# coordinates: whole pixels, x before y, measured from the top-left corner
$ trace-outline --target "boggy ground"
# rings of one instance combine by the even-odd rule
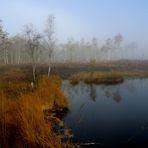
[[[72,75],[69,79],[71,84],[77,84],[79,81],[83,81],[88,84],[94,83],[95,84],[100,84],[111,85],[121,83],[127,78],[144,78],[148,77],[148,71],[146,70],[141,71],[137,70],[133,70],[135,71],[105,71],[97,72],[99,71],[89,72],[80,72]]]
[[[72,84],[75,84],[82,80],[86,82],[87,83],[93,83],[114,84],[123,82],[125,78],[129,78],[138,77],[136,78],[148,77],[148,61],[140,61],[136,60],[136,61],[123,60],[121,61],[104,62],[94,63],[53,63],[51,69],[51,74],[58,75],[63,79],[69,79]],[[3,81],[3,86],[5,82],[5,81],[10,82],[15,80],[23,82],[29,81],[30,83],[32,80],[32,69],[31,65],[27,64],[29,65],[0,65],[0,73],[1,81]],[[45,75],[47,74],[48,66],[44,64],[37,65],[36,71],[37,79],[39,79],[41,75]],[[16,76],[19,75],[18,77]]]
[[[61,76],[61,77],[65,79],[69,79],[72,84],[76,84],[80,81],[84,81],[85,83],[89,83],[104,84],[109,85],[114,84],[121,83],[125,80],[123,79],[132,78],[143,78],[148,77],[148,61],[146,60],[120,60],[118,61],[98,62],[99,63],[94,62],[90,63],[76,63],[58,64],[54,64],[52,72],[57,74]]]
[[[83,80],[87,82],[98,82],[102,81],[107,78],[108,81],[115,80],[111,78],[117,78],[121,81],[127,77],[148,77],[148,61],[121,61],[117,63],[112,62],[108,63],[91,63],[87,64],[81,63],[57,64],[53,64],[51,72],[52,75],[48,78],[43,75],[47,74],[47,65],[41,65],[37,66],[37,79],[36,83],[32,84],[32,70],[31,65],[1,65],[0,68],[0,146],[4,148],[25,148],[23,147],[34,148],[38,147],[43,148],[56,148],[69,146],[70,147],[74,146],[68,141],[64,142],[61,138],[63,135],[58,135],[54,130],[55,125],[60,123],[60,115],[56,112],[63,112],[68,107],[68,103],[67,99],[60,90],[61,80],[58,76],[53,76],[53,74],[59,75],[64,79],[69,79],[74,82],[76,81]]]
[[[82,72],[95,72],[93,71],[102,72],[112,72],[110,71],[119,72],[130,72],[131,74],[135,72],[140,72],[141,74],[146,71],[148,71],[148,60],[121,60],[119,61],[113,61],[93,63],[72,63],[68,62],[64,63],[53,63],[51,69],[51,74],[55,74],[60,76],[61,78],[66,79],[70,78],[73,74],[76,74]],[[32,79],[32,74],[31,76],[32,70],[32,69],[31,65],[27,64],[23,65],[0,65],[0,76],[2,76],[9,81],[10,79],[14,79],[14,77],[13,77],[17,72],[21,71],[23,72],[23,76],[19,79],[27,80],[31,81]],[[37,75],[38,76],[47,74],[48,68],[49,67],[45,64],[39,64],[36,69]]]
[[[28,72],[23,72],[29,70],[27,69],[21,70],[21,68],[15,67],[7,68],[9,67],[2,67],[3,70],[0,71],[0,131],[0,147],[5,148],[53,148],[70,147],[74,146],[68,141],[64,142],[63,143],[61,137],[65,135],[58,135],[54,130],[55,125],[57,125],[61,122],[56,111],[64,112],[68,107],[68,100],[63,94],[60,89],[61,79],[57,76],[50,76],[50,78],[46,77],[47,76],[40,75],[36,83],[31,83],[31,77]]]

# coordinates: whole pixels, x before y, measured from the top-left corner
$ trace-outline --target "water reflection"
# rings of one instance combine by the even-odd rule
[[[65,94],[70,98],[70,111],[65,119],[64,119],[67,126],[73,129],[75,137],[75,141],[79,142],[83,142],[94,141],[98,143],[103,143],[107,144],[116,143],[129,143],[137,141],[141,142],[143,141],[147,141],[148,137],[148,123],[148,106],[147,108],[148,100],[148,93],[147,89],[148,83],[148,79],[135,79],[131,80],[127,80],[122,84],[110,86],[91,84],[93,85],[88,85],[82,82],[75,86],[71,85],[68,81],[64,81],[62,85],[62,89]]]
[[[71,85],[68,81],[64,81],[62,87],[62,89],[64,92],[68,97],[72,96],[76,96],[75,95],[80,97],[81,96],[85,96],[89,98],[94,102],[96,101],[96,100],[99,96],[100,89],[103,92],[105,97],[110,98],[117,102],[117,104],[118,102],[119,104],[122,99],[122,97],[120,93],[120,85],[108,86],[100,85],[100,86],[93,84],[89,85],[84,83],[85,82],[80,82],[79,84],[74,86],[75,85]],[[128,84],[128,87],[130,87],[130,84]],[[131,88],[134,88],[132,85]]]
[[[113,87],[109,86],[105,88],[104,89],[103,91],[105,92],[105,96],[108,98],[112,98],[115,102],[120,103],[122,99],[122,97],[120,93],[121,93],[120,90],[120,85],[115,85],[117,86],[111,86]]]
[[[124,83],[124,85],[120,84],[116,85],[112,85],[108,86],[104,85],[86,84],[84,82],[80,82],[76,85],[73,85],[68,82],[70,81],[64,81],[62,87],[62,89],[64,92],[68,97],[72,95],[73,96],[86,96],[90,98],[94,103],[100,94],[97,94],[101,91],[103,92],[105,97],[113,99],[116,103],[120,103],[121,102],[123,98],[121,94],[121,91],[123,90],[129,91],[130,93],[134,93],[138,88],[135,87],[134,82],[135,81],[129,81]],[[142,83],[137,84],[142,88]],[[141,81],[141,82],[144,80],[139,80],[139,79],[136,81]],[[120,89],[121,85],[122,86],[122,90]]]
[[[93,84],[91,85],[90,86],[90,96],[93,102],[94,101],[95,102],[97,96],[96,93],[96,88]]]
[[[113,93],[113,98],[117,103],[121,103],[120,102],[122,99],[122,97],[118,91],[117,89],[117,91]]]

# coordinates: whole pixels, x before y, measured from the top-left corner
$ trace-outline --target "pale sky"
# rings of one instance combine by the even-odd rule
[[[148,54],[148,8],[148,0],[0,0],[0,17],[3,21],[3,24],[10,35],[14,35],[21,32],[24,25],[31,23],[35,25],[38,30],[42,31],[45,24],[46,19],[49,14],[54,14],[56,18],[56,38],[61,41],[65,41],[68,38],[73,37],[77,40],[83,37],[87,39],[90,39],[95,36],[101,41],[102,41],[109,37],[112,37],[118,33],[123,34],[125,42],[130,42],[134,41],[138,43],[139,48],[144,54]]]

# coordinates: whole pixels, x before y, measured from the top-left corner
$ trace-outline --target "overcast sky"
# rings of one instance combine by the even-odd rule
[[[25,24],[31,23],[35,24],[37,29],[42,30],[48,15],[52,13],[56,18],[56,36],[58,40],[63,41],[70,37],[74,37],[77,41],[78,40],[83,37],[89,39],[95,36],[101,41],[109,37],[113,37],[116,33],[122,33],[124,37],[125,41],[129,42],[133,41],[137,42],[141,50],[147,53],[148,33],[148,0],[0,0],[0,17],[3,21],[3,24],[7,30],[12,36],[20,32]]]

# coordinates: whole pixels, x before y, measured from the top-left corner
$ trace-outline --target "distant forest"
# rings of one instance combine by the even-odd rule
[[[90,41],[86,41],[84,37],[79,41],[74,40],[73,38],[69,38],[66,43],[58,43],[55,34],[56,30],[55,29],[55,19],[54,15],[49,15],[45,26],[43,32],[38,32],[32,24],[27,25],[24,27],[22,32],[10,38],[9,34],[3,26],[2,20],[0,23],[0,64],[17,64],[40,63],[42,64],[47,63],[58,62],[63,63],[70,62],[74,63],[75,62],[92,62],[107,61],[125,59],[130,59],[132,56],[134,59],[134,53],[138,45],[134,42],[132,42],[127,45],[123,45],[124,39],[122,33],[117,33],[114,37],[105,39],[104,43],[100,43],[96,37],[93,37]],[[143,57],[138,57],[141,58]]]

